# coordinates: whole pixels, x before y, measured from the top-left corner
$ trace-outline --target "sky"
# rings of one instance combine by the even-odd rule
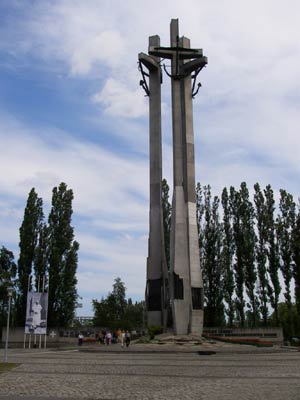
[[[0,245],[12,250],[18,260],[19,228],[22,222],[28,194],[33,186],[44,202],[44,210],[47,217],[51,206],[52,189],[63,181],[74,191],[73,224],[76,239],[80,244],[78,270],[78,293],[82,298],[83,307],[77,310],[78,315],[92,315],[91,301],[107,295],[116,277],[120,277],[127,287],[127,296],[135,300],[144,299],[148,232],[149,198],[149,154],[148,99],[139,84],[141,78],[137,63],[138,53],[148,51],[148,36],[159,34],[162,46],[169,46],[169,26],[172,18],[178,18],[180,34],[190,38],[192,48],[202,48],[209,65],[198,74],[202,87],[193,102],[196,168],[196,180],[211,185],[213,194],[220,195],[223,187],[238,186],[245,180],[251,191],[256,181],[263,187],[270,183],[277,197],[281,187],[298,198],[300,177],[300,112],[300,52],[299,29],[300,1],[294,0],[286,2],[275,0],[164,0],[84,0],[0,0]],[[172,184],[172,138],[170,88],[169,78],[165,74],[162,89],[163,176]]]

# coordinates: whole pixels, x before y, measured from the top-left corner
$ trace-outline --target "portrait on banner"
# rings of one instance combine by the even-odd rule
[[[27,299],[26,317],[25,326],[25,334],[46,334],[47,322],[48,293],[34,292],[28,292]]]

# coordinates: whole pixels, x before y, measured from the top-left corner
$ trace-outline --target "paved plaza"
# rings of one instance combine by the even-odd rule
[[[116,399],[131,400],[162,399],[233,400],[253,400],[266,399],[279,400],[300,399],[300,352],[277,348],[267,349],[259,349],[249,346],[235,346],[207,345],[190,347],[170,345],[166,346],[134,345],[128,349],[122,349],[116,345],[109,348],[92,346],[64,350],[41,350],[35,349],[27,350],[19,349],[9,350],[9,362],[21,363],[18,367],[6,373],[0,374],[0,399],[12,400],[19,399],[27,400],[78,399],[94,399],[111,400]]]

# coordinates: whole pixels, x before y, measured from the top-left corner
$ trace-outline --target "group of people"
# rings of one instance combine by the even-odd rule
[[[106,344],[104,345],[109,345],[119,343],[121,344],[121,347],[125,347],[123,346],[129,347],[131,338],[130,332],[127,330],[121,330],[120,328],[112,333],[108,330],[99,332],[97,336],[96,334],[96,339],[98,339],[99,343]]]
[[[101,331],[97,334],[95,335],[95,339],[94,339],[89,336],[88,336],[86,340],[90,338],[92,339],[88,341],[93,341],[96,339],[100,344],[107,345],[115,344],[120,343],[122,348],[125,347],[123,346],[129,347],[131,339],[130,331],[126,330],[117,329],[119,330],[113,332],[112,334],[110,330],[105,331]],[[83,344],[84,338],[83,334],[80,331],[77,337],[78,337],[78,345],[80,346]]]

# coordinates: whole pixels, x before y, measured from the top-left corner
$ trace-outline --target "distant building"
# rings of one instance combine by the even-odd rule
[[[89,325],[93,323],[93,317],[91,316],[76,316],[74,319],[74,323],[78,322],[79,323],[82,325]]]

